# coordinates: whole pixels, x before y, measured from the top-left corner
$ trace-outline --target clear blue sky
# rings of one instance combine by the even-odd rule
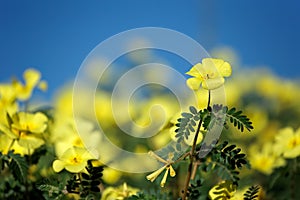
[[[275,73],[285,77],[300,78],[300,17],[299,13],[300,3],[296,0],[276,1],[246,0],[242,1],[232,0],[213,0],[209,1],[193,0],[188,1],[174,0],[136,0],[118,1],[114,0],[98,1],[36,1],[16,1],[0,0],[0,81],[7,80],[13,75],[20,75],[27,67],[34,67],[40,70],[49,83],[49,94],[53,93],[58,86],[75,77],[77,70],[85,57],[98,43],[119,32],[138,27],[155,26],[173,29],[188,35],[198,41],[208,50],[221,45],[231,46],[237,51],[244,65],[269,65]]]

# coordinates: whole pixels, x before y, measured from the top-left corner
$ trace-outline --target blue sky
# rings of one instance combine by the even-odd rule
[[[229,46],[236,50],[241,59],[242,64],[250,66],[257,65],[269,65],[275,73],[281,76],[291,78],[299,78],[300,72],[300,49],[300,16],[298,12],[300,8],[300,4],[297,0],[275,1],[247,0],[243,1],[227,0],[198,1],[194,0],[187,1],[171,0],[160,1],[156,0],[146,1],[136,0],[118,1],[114,0],[110,1],[31,1],[8,1],[0,0],[0,81],[8,80],[12,75],[20,76],[26,68],[31,67],[38,68],[49,83],[49,94],[53,93],[62,84],[75,77],[77,71],[87,54],[100,42],[117,33],[133,28],[149,26],[165,27],[179,31],[193,38],[199,42],[208,50],[221,45]]]

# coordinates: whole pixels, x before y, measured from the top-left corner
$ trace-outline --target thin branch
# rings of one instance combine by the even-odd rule
[[[187,196],[187,193],[190,181],[193,173],[193,177],[194,177],[196,173],[195,169],[193,169],[194,163],[194,159],[196,147],[197,142],[198,138],[198,137],[202,123],[202,119],[200,119],[193,142],[192,148],[190,152],[190,163],[188,167],[188,171],[184,187],[183,195],[182,196],[182,200],[185,200]],[[211,92],[212,91],[208,90],[208,101],[207,108],[209,108],[211,99]],[[196,163],[197,165],[200,163]]]

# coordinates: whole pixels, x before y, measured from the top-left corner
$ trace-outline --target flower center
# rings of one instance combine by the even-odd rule
[[[300,145],[300,140],[294,137],[295,138],[292,138],[289,142],[288,147],[292,149],[293,148],[299,145]]]
[[[74,157],[70,160],[71,165],[72,164],[76,164],[81,163],[82,159],[80,157],[76,156]]]

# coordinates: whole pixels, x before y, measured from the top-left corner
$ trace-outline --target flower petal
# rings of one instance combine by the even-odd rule
[[[32,89],[32,88],[36,86],[39,81],[41,76],[40,72],[34,69],[28,69],[24,72],[23,76],[26,83],[26,86]]]
[[[221,76],[225,77],[229,77],[231,75],[232,71],[231,67],[229,63],[222,60],[221,59],[222,63],[223,64],[216,64],[216,67],[219,72]]]
[[[76,173],[80,172],[85,169],[87,163],[85,162],[80,162],[82,163],[74,164],[66,164],[65,167],[66,170],[72,173]]]
[[[163,187],[164,187],[164,186],[166,182],[169,170],[169,168],[167,168],[162,180],[161,181],[160,186]]]
[[[56,172],[60,172],[65,166],[64,162],[63,162],[59,160],[55,160],[52,165],[54,171]]]
[[[173,177],[177,174],[176,173],[171,164],[170,167],[170,176]]]
[[[196,78],[189,78],[186,82],[187,86],[191,89],[194,90],[198,90],[202,81],[200,79]]]
[[[164,166],[160,168],[147,176],[146,175],[147,180],[150,180],[152,182],[156,179],[161,172],[167,167],[165,166]]]
[[[225,80],[223,77],[217,77],[219,78],[209,79],[205,80],[207,81],[203,81],[202,86],[204,89],[211,90],[216,89],[220,87],[224,84]]]
[[[196,77],[200,79],[202,78],[204,73],[203,68],[201,63],[197,63],[197,64],[193,66],[190,70],[191,71],[186,72],[186,74],[191,76]]]

